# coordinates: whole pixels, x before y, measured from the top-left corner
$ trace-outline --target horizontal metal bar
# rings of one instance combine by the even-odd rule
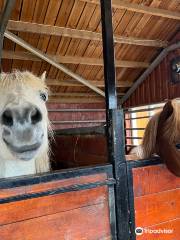
[[[132,130],[130,131],[137,130],[145,130],[145,128],[125,128],[125,130]]]
[[[144,117],[140,117],[130,118],[125,118],[125,120],[132,120],[143,119],[147,119],[148,117],[148,119],[152,116],[142,116]]]
[[[149,109],[146,108],[134,110],[125,110],[125,114],[135,113],[140,112],[149,112],[153,110],[163,109],[162,108],[164,107],[162,106],[163,107],[159,107],[147,108]]]
[[[126,137],[126,139],[137,139],[141,140],[143,138],[141,137]]]
[[[89,123],[104,123],[107,121],[105,120],[71,120],[73,121],[69,120],[70,121],[66,120],[68,121],[51,121],[52,124],[74,124]]]
[[[162,164],[164,162],[158,157],[153,157],[149,159],[143,159],[127,161],[128,167],[128,169],[143,167],[158,165]]]
[[[107,110],[103,109],[48,109],[48,112],[104,112]]]
[[[67,187],[63,187],[52,189],[46,191],[42,191],[40,192],[23,194],[11,197],[4,198],[0,199],[0,204],[3,204],[13,202],[20,201],[28,199],[37,198],[52,195],[69,192],[75,191],[79,191],[89,189],[96,188],[102,186],[108,186],[113,185],[116,183],[114,179],[107,179],[109,180],[94,182],[95,183],[91,183],[72,185]]]
[[[62,180],[77,177],[85,176],[89,175],[96,174],[106,173],[109,179],[113,177],[112,170],[112,165],[108,164],[103,164],[103,165],[83,167],[79,168],[76,168],[61,170],[50,172],[38,174],[33,174],[35,175],[16,177],[12,178],[0,179],[0,191],[3,189],[9,189],[17,187],[21,187],[29,185],[40,184],[53,181]]]

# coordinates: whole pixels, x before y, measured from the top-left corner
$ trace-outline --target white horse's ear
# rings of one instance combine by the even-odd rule
[[[43,82],[45,82],[46,78],[46,71],[44,71],[41,76],[42,77],[40,77]]]

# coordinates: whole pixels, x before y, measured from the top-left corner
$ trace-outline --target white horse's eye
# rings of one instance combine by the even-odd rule
[[[44,101],[46,102],[48,99],[48,94],[45,92],[40,92],[40,98]]]

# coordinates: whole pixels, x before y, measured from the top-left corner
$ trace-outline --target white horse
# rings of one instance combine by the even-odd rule
[[[45,104],[48,94],[48,90],[45,81],[45,74],[44,72],[40,78],[27,71],[24,72],[16,71],[12,73],[4,73],[0,74],[0,178],[32,174],[49,171],[50,167],[48,154],[49,150],[48,143],[48,130],[50,130],[47,110]]]

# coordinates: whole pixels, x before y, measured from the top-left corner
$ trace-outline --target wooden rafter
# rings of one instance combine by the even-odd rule
[[[91,65],[96,66],[103,66],[103,60],[98,58],[79,57],[75,56],[68,56],[54,55],[42,54],[48,58],[49,58],[56,62],[60,63],[73,64]],[[17,51],[3,51],[3,53],[2,58],[7,59],[26,60],[37,61],[41,61],[41,58],[34,56],[34,55],[27,52]],[[116,60],[115,65],[116,63],[116,67],[127,68],[147,68],[149,65],[150,64],[146,62],[130,61]]]
[[[55,67],[60,70],[64,72],[68,75],[89,88],[97,93],[102,96],[105,97],[105,93],[100,89],[95,86],[91,83],[77,74],[73,72],[69,69],[63,65],[58,63],[57,61],[48,57],[41,51],[35,48],[14,34],[8,31],[6,31],[4,35],[5,37],[19,45],[32,53],[41,59],[42,59]]]
[[[66,97],[58,97],[54,98],[49,98],[48,102],[51,103],[97,103],[101,102],[99,103],[104,103],[105,99],[104,101],[104,98],[100,97],[87,98],[77,97],[68,98]]]
[[[78,92],[64,92],[66,93],[62,92],[64,93],[60,92],[61,93],[57,92],[55,94],[55,92],[53,93],[49,96],[64,97],[70,98],[73,97],[81,97],[90,98],[97,97],[97,94],[93,93],[81,92],[76,93]],[[124,96],[124,93],[119,93],[116,95],[120,96]]]
[[[10,30],[22,32],[26,32],[42,34],[47,35],[57,36],[61,36],[73,38],[91,40],[102,41],[102,38],[101,33],[83,30],[73,29],[68,28],[49,25],[33,23],[20,21],[16,21],[10,20],[8,23],[7,29]],[[128,37],[123,37],[118,35],[114,35],[114,40],[116,43],[123,44],[127,44],[144,46],[157,47],[166,47],[168,43],[167,42],[167,41],[154,40],[138,38]]]
[[[157,8],[152,7],[129,2],[121,0],[112,0],[112,6],[115,8],[123,9],[127,9],[127,10],[150,15],[162,17],[176,20],[180,20],[180,12],[173,11]],[[98,0],[82,0],[80,1],[91,3],[99,4],[101,2]]]
[[[82,87],[82,84],[79,83],[71,79],[65,80],[49,79],[47,79],[47,85],[49,86],[53,86],[70,87]],[[116,87],[119,88],[123,88],[132,86],[132,82],[128,81],[117,81],[116,83]],[[104,86],[104,81],[96,80],[89,80],[87,81],[94,83],[92,84],[99,88],[105,87]]]

